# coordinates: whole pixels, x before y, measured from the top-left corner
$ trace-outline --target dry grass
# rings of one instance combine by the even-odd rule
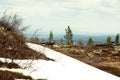
[[[100,69],[108,72],[113,74],[117,76],[120,76],[120,66],[119,68],[120,64],[120,54],[118,50],[117,53],[113,53],[113,52],[117,52],[116,51],[113,46],[98,45],[96,46],[65,46],[53,47],[49,47],[55,50],[63,53],[67,55],[77,59],[91,65]]]
[[[3,31],[5,32],[0,32],[0,57],[8,58],[15,59],[32,59],[30,58],[34,59],[32,58],[37,59],[41,59],[50,60],[50,59],[46,57],[46,56],[31,49],[27,47],[28,46],[24,44],[26,43],[22,43],[18,41],[20,40],[17,40],[13,34],[11,33],[13,32]]]
[[[26,76],[21,73],[14,72],[8,71],[4,71],[0,70],[0,79],[3,80],[15,80],[15,78],[20,79],[34,80],[29,76]]]
[[[1,62],[0,60],[0,67],[12,69],[10,68],[19,68],[21,67],[17,64],[13,62],[13,63]]]

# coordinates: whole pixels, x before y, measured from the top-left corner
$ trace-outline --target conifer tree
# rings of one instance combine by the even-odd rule
[[[118,47],[119,43],[119,34],[117,34],[115,39],[115,43]]]
[[[90,37],[87,43],[88,46],[90,46],[94,45],[93,39]]]
[[[64,40],[62,39],[61,38],[60,43],[63,45],[64,44]]]
[[[85,44],[81,41],[83,40],[79,40],[79,43],[77,43],[81,46],[83,46]]]
[[[111,44],[111,38],[112,37],[108,36],[106,42],[107,40],[107,45],[110,46]]]
[[[53,32],[51,30],[49,36],[49,41],[50,43],[54,41],[53,34]]]
[[[73,43],[73,39],[72,41],[73,37],[73,34],[71,29],[69,25],[65,30],[66,31],[66,35],[63,37],[65,38],[68,45],[72,45]]]

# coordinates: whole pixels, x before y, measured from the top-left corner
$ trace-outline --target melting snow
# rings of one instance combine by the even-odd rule
[[[17,70],[17,68],[16,71],[21,72],[27,75],[31,75],[34,79],[41,79],[39,78],[50,80],[120,80],[120,78],[111,74],[108,73],[100,70],[84,63],[75,59],[55,51],[36,44],[28,43],[27,44],[28,46],[33,49],[37,51],[42,53],[48,57],[55,60],[56,61],[52,61],[40,60],[41,59],[32,61],[32,64],[29,66],[31,67],[26,70],[19,70],[21,69]],[[19,63],[20,66],[24,68],[26,66],[26,61],[29,64],[31,61],[32,60],[17,60],[14,62]],[[4,61],[3,57],[2,59],[1,57],[0,60]],[[0,69],[4,70],[1,68],[0,68]],[[28,66],[30,65],[27,65],[27,67]],[[13,69],[14,70],[15,72],[15,69]],[[9,59],[8,61],[10,61]]]

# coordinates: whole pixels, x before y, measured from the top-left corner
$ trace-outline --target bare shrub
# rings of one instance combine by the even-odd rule
[[[22,26],[23,22],[23,19],[16,14],[9,14],[6,12],[5,11],[0,19],[0,29],[2,33],[3,31],[6,32],[6,31],[8,32],[3,34],[8,34],[6,33],[14,35],[15,38],[19,40],[19,42],[24,43],[25,43],[25,38],[22,32],[26,30],[28,27],[29,26]]]

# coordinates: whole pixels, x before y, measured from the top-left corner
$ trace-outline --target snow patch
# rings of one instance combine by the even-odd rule
[[[28,64],[27,67],[29,68],[25,69],[11,69],[0,68],[0,70],[8,70],[13,71],[20,72],[26,75],[29,75],[35,79],[39,79],[56,80],[120,80],[120,78],[111,74],[108,73],[100,70],[84,63],[75,59],[65,55],[59,52],[57,52],[48,48],[46,48],[42,46],[36,44],[28,43],[27,44],[28,46],[33,49],[37,51],[42,53],[48,57],[55,60],[56,61],[48,61],[39,59],[37,60],[33,60],[31,64],[31,60],[15,60],[15,63],[19,64],[22,68],[24,68],[26,66],[26,62]],[[1,61],[5,61],[4,58],[0,58]],[[12,60],[8,59],[6,59],[10,62]]]

